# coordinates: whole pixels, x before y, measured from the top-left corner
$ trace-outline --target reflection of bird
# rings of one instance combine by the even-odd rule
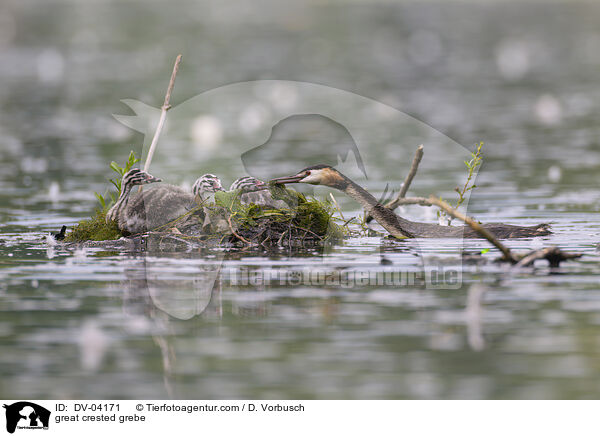
[[[106,221],[116,221],[119,230],[126,233],[140,233],[163,226],[187,213],[194,200],[194,196],[181,188],[173,185],[161,185],[137,194],[130,198],[130,193],[133,186],[162,181],[139,169],[133,169],[124,175],[121,184],[121,194],[115,205],[107,212]]]
[[[410,237],[433,238],[479,238],[480,236],[468,226],[454,227],[409,221],[395,214],[389,209],[380,204],[371,194],[335,169],[328,165],[316,165],[304,169],[292,176],[278,178],[273,181],[279,184],[292,183],[306,183],[316,185],[324,185],[342,191],[360,203],[369,214],[393,236],[400,238]],[[500,223],[490,223],[482,226],[499,238],[513,238],[538,236],[550,234],[547,223],[536,226],[526,227],[509,225]]]
[[[220,179],[216,175],[212,174],[205,174],[197,179],[193,185],[192,192],[195,197],[197,202],[200,203],[210,201],[214,201],[214,193],[218,191],[223,191],[222,185]]]
[[[264,206],[277,209],[288,208],[287,204],[283,201],[273,199],[266,183],[253,177],[245,176],[234,181],[230,187],[230,191],[240,190],[240,200],[242,204],[255,204],[260,206]]]

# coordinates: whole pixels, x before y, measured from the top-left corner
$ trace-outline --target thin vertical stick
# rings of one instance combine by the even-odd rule
[[[419,145],[417,149],[409,172],[407,175],[395,200],[390,202],[385,206],[393,210],[399,205],[399,200],[404,198],[411,184],[413,179],[417,173],[418,167],[423,156],[423,145]]]
[[[176,59],[170,80],[161,111],[161,115],[148,152],[144,167],[144,171],[148,171],[158,142],[158,140],[166,120],[167,111],[171,108],[170,103],[170,99],[177,73],[183,56],[179,54]]]

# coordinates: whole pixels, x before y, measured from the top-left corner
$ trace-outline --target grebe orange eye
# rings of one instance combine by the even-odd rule
[[[306,173],[306,176],[311,175],[311,171],[306,171],[305,175]]]

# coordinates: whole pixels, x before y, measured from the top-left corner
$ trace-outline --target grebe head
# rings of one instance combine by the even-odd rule
[[[267,184],[264,182],[253,177],[245,176],[238,179],[234,181],[230,187],[230,191],[241,189],[243,193],[244,192],[250,192],[267,189]]]
[[[329,165],[315,165],[304,169],[292,176],[282,177],[271,180],[273,182],[277,184],[298,183],[304,183],[316,185],[323,185],[336,188],[344,187],[348,181],[339,172]]]
[[[108,210],[106,217],[106,223],[117,219],[124,206],[127,204],[130,193],[133,186],[142,185],[162,181],[162,179],[157,178],[146,172],[136,168],[133,168],[123,175],[121,183],[121,191],[118,201]]]
[[[126,186],[133,186],[140,185],[157,182],[161,182],[163,179],[157,178],[146,172],[140,169],[134,168],[129,171],[123,176],[121,185],[122,189]]]
[[[202,196],[202,194],[209,194],[214,193],[218,191],[223,191],[220,179],[216,175],[212,174],[205,174],[196,180],[192,188],[192,193],[195,195]]]

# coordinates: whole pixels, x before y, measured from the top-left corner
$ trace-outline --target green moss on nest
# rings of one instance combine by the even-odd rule
[[[285,245],[301,245],[307,242],[322,242],[341,239],[344,235],[344,228],[334,223],[333,218],[334,211],[332,205],[327,202],[321,202],[315,199],[308,199],[302,194],[279,185],[270,186],[272,197],[277,200],[282,200],[288,204],[289,208],[283,209],[269,209],[255,205],[245,205],[240,203],[238,192],[217,192],[215,196],[216,209],[225,209],[230,216],[238,234],[247,240],[257,243],[277,243]],[[218,211],[210,210],[211,214]]]
[[[66,242],[100,241],[117,239],[121,237],[121,233],[114,222],[106,223],[106,211],[96,210],[96,214],[89,219],[80,221],[65,238]]]

